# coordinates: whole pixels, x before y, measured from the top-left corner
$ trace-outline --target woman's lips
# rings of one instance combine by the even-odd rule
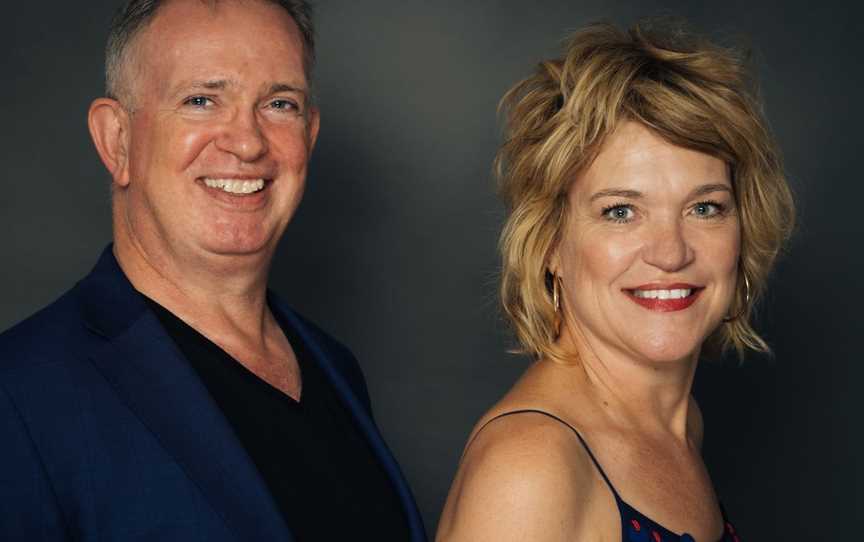
[[[670,284],[672,285],[654,286],[654,285],[624,290],[627,297],[644,308],[659,312],[670,312],[684,310],[693,304],[704,289],[690,284]]]

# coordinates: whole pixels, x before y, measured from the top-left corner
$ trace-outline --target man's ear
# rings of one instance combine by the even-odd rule
[[[311,155],[316,143],[320,125],[320,112],[317,107],[313,107],[309,110],[307,122],[308,144],[308,154]]]
[[[130,117],[125,108],[116,100],[109,98],[100,98],[92,101],[88,114],[88,126],[92,138],[102,162],[111,174],[115,183],[123,187],[127,186],[130,180],[128,164],[128,160]]]

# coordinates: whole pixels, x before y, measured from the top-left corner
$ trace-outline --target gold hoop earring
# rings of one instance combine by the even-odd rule
[[[743,278],[745,287],[745,299],[744,304],[742,308],[738,313],[733,316],[728,316],[723,318],[723,323],[730,323],[738,319],[746,313],[750,304],[751,298],[750,284],[746,274],[741,273]]]
[[[557,275],[553,275],[552,296],[554,309],[557,315],[560,311],[561,306],[560,291],[560,279]]]

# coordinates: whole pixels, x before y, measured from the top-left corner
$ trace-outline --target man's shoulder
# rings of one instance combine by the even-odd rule
[[[71,354],[86,340],[87,332],[81,312],[76,285],[50,304],[0,334],[0,372],[9,371],[27,364],[50,362],[63,358],[57,354]]]

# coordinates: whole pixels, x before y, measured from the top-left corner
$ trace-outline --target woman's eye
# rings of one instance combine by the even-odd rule
[[[631,221],[635,217],[635,213],[631,206],[627,205],[617,205],[603,209],[603,217],[612,221],[622,223]]]
[[[698,202],[693,208],[694,214],[701,218],[712,218],[723,214],[724,209],[724,205],[714,202]]]

